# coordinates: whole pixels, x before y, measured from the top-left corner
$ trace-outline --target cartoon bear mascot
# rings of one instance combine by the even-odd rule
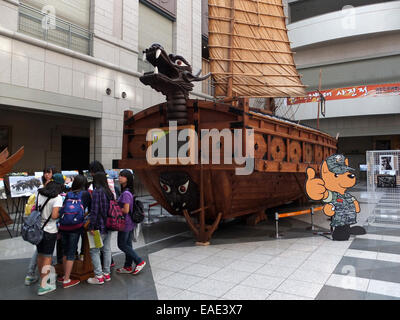
[[[348,161],[343,154],[334,154],[329,157],[323,162],[321,172],[321,178],[315,178],[315,169],[311,168],[307,169],[306,191],[308,196],[313,200],[322,200],[325,204],[323,208],[325,215],[332,217],[331,222],[331,227],[333,228],[332,239],[338,241],[345,241],[349,239],[350,235],[359,235],[366,234],[366,230],[363,227],[357,226],[352,227],[350,226],[357,223],[356,217],[360,210],[360,203],[349,193],[345,191],[356,184],[356,176],[351,172],[355,170],[348,166]]]

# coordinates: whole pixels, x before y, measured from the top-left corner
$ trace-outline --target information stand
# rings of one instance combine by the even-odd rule
[[[90,278],[94,277],[93,267],[91,259],[88,238],[85,230],[84,235],[82,240],[84,244],[83,251],[84,258],[83,261],[79,260],[75,260],[71,274],[71,278],[74,279],[80,280],[81,282],[85,281]],[[56,271],[59,276],[64,276],[63,264],[57,264],[55,267]]]

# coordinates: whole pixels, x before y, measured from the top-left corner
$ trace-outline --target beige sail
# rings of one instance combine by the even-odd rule
[[[215,97],[230,97],[234,96],[243,97],[294,97],[307,95],[297,72],[288,38],[283,7],[281,0],[209,0],[209,37],[210,65],[215,85]]]

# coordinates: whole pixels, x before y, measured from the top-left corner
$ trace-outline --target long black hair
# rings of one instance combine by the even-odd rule
[[[92,176],[93,175],[98,172],[104,172],[105,174],[105,170],[104,167],[99,161],[95,160],[89,164],[89,172]]]
[[[122,170],[119,175],[127,178],[127,183],[125,187],[122,187],[121,185],[121,193],[126,192],[124,191],[128,191],[131,192],[134,196],[134,178],[132,173],[128,170]]]
[[[58,183],[54,181],[51,181],[45,185],[45,187],[38,190],[39,194],[49,198],[55,198],[61,193],[64,191],[63,185]]]
[[[105,173],[103,172],[98,172],[94,174],[93,179],[93,185],[95,189],[103,189],[109,199],[114,199],[114,196],[108,184],[107,177]]]
[[[44,175],[46,173],[51,173],[53,176],[56,172],[57,173],[56,167],[54,166],[48,166],[43,169],[42,184],[43,182],[43,186],[46,182]]]
[[[83,191],[86,190],[87,184],[87,180],[85,176],[81,175],[78,175],[74,177],[74,180],[72,184],[71,190],[75,192]]]

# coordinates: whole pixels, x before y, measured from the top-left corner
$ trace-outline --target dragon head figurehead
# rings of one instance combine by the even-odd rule
[[[205,80],[211,75],[209,74],[200,78],[201,69],[198,74],[194,75],[192,73],[192,67],[182,56],[173,54],[168,54],[160,44],[153,44],[152,46],[144,51],[144,59],[154,66],[154,71],[145,73],[140,79],[143,84],[151,86],[156,91],[168,96],[177,92],[182,92],[187,100],[190,91],[192,91],[194,86],[192,82]]]

